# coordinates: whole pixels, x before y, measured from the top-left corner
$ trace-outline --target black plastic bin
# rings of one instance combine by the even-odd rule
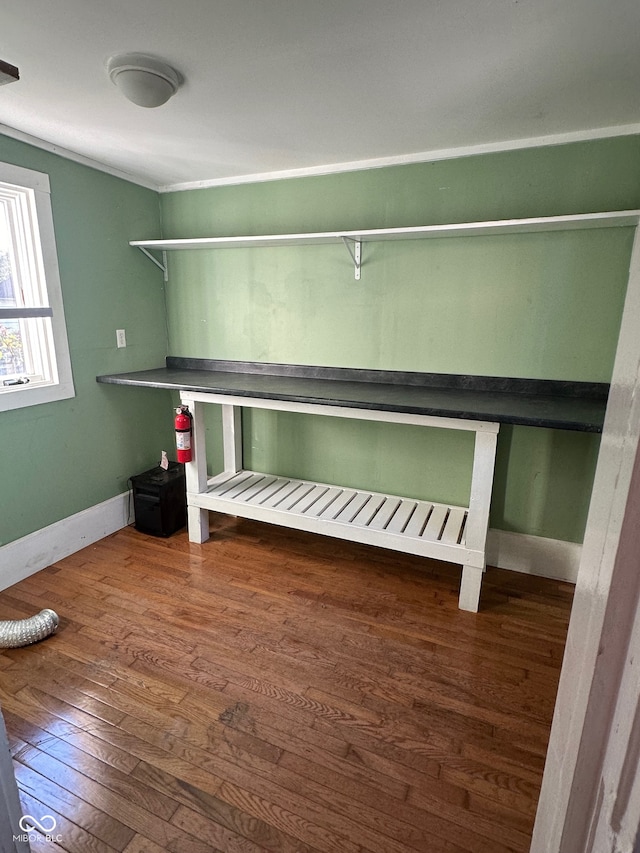
[[[176,462],[170,462],[167,471],[158,466],[141,474],[131,477],[134,507],[135,528],[141,532],[156,536],[167,537],[186,526],[186,488],[184,466]]]

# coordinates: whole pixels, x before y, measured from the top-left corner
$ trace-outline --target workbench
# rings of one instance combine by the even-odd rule
[[[591,432],[602,431],[609,385],[597,383],[374,370],[168,357],[162,368],[96,377],[100,383],[178,390],[182,404],[188,406],[193,416],[193,461],[186,465],[189,540],[200,544],[209,538],[209,511],[217,511],[463,565],[459,608],[474,612],[478,610],[483,572],[498,432],[501,423]],[[379,493],[333,483],[318,483],[243,468],[241,409],[256,408],[474,432],[475,439],[469,504],[457,506]],[[208,477],[203,407],[212,404],[221,405],[224,471]]]

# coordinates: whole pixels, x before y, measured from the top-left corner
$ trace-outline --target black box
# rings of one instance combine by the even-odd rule
[[[134,504],[135,526],[137,530],[152,535],[166,537],[186,526],[186,487],[184,465],[171,461],[167,471],[158,466],[141,474],[131,477]]]

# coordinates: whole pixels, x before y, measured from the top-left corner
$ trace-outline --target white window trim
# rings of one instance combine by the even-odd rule
[[[63,304],[50,193],[50,182],[47,174],[5,163],[0,163],[0,180],[12,184],[31,188],[34,192],[37,217],[49,304],[52,310],[52,328],[58,376],[58,382],[50,385],[33,387],[12,386],[10,390],[0,394],[0,412],[71,398],[75,396]]]

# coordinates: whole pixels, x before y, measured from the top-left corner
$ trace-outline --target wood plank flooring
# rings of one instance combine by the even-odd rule
[[[489,568],[478,615],[457,610],[460,568],[419,558],[212,514],[212,539],[203,545],[190,544],[184,532],[163,541],[127,528],[0,593],[0,619],[22,618],[50,606],[62,617],[58,634],[36,645],[0,653],[0,694],[25,814],[55,816],[54,841],[34,833],[33,853],[161,853],[509,853],[528,851],[573,592],[570,585]]]

